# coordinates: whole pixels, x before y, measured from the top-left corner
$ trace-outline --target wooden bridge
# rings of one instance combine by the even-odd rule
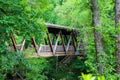
[[[43,57],[58,56],[74,55],[83,55],[82,51],[80,51],[80,45],[78,45],[77,37],[78,33],[77,29],[66,27],[68,26],[62,26],[54,24],[46,23],[46,28],[47,26],[48,32],[45,34],[47,34],[47,38],[44,38],[45,44],[39,46],[37,45],[35,40],[33,36],[31,39],[31,40],[34,50],[35,48],[36,54],[29,56],[32,57],[38,57],[42,56]],[[17,45],[16,41],[13,34],[12,36],[11,34],[12,45],[13,43],[13,49],[16,51],[22,51],[26,49],[24,48],[26,40],[24,39],[22,43],[23,44]]]

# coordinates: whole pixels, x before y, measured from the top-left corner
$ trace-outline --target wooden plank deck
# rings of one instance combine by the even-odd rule
[[[52,51],[51,53],[51,49],[49,45],[41,45],[38,49],[38,53],[35,52],[35,51],[31,53],[29,53],[29,52],[25,54],[27,58],[41,57],[46,57],[59,56],[63,56],[72,55],[76,55],[76,54],[75,53],[74,46],[70,45],[67,53],[65,52],[63,47],[64,46],[60,45],[57,46],[55,54],[54,55]],[[14,51],[14,48],[13,47],[9,47],[11,51]],[[32,48],[29,48],[28,51],[30,50],[34,50],[33,46]],[[17,45],[18,50],[20,47],[20,45]],[[83,55],[84,54],[80,53],[78,54],[77,55]],[[52,48],[56,47],[54,46],[56,45],[52,45]],[[67,47],[66,45],[65,48]]]
[[[40,46],[41,48],[40,53],[43,52],[51,52],[50,46],[48,45],[42,45]],[[62,45],[58,45],[56,49],[56,52],[64,52],[64,49]],[[74,51],[74,47],[71,45],[70,44],[68,51],[68,52],[72,51],[73,52]],[[53,50],[55,46],[56,45],[52,45]],[[67,46],[64,47],[67,48]]]
[[[56,52],[56,54],[54,56],[52,52],[43,52],[40,54],[35,53],[33,54],[27,54],[26,56],[27,58],[31,58],[44,57],[48,57],[61,56],[65,56],[69,55],[73,56],[74,55],[76,56],[81,55],[85,55],[81,53],[77,55],[75,55],[75,52],[68,52],[68,54],[65,54],[65,52]]]

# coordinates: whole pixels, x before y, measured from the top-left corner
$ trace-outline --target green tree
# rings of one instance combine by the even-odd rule
[[[98,2],[98,0],[91,0],[92,4],[93,18],[94,34],[95,38],[94,42],[95,41],[96,55],[96,59],[99,64],[98,63],[99,67],[99,73],[102,74],[103,72],[103,64],[101,63],[99,63],[101,59],[99,59],[101,55],[104,55],[105,53],[103,47],[104,49],[103,43],[102,36],[101,32],[97,30],[97,28],[101,28],[101,23],[100,16],[100,12]]]
[[[31,63],[31,64],[27,61],[24,58],[23,54],[18,51],[16,52],[9,52],[7,48],[12,44],[10,38],[11,38],[11,34],[15,34],[17,36],[22,36],[22,37],[27,39],[28,40],[33,36],[38,37],[42,37],[40,38],[36,38],[37,41],[41,41],[41,38],[45,36],[41,36],[44,34],[45,28],[44,22],[40,17],[41,12],[47,7],[46,5],[47,1],[39,1],[35,0],[31,2],[32,1],[22,0],[0,0],[0,35],[1,33],[0,40],[0,62],[1,60],[0,69],[0,79],[3,80],[9,78],[7,79],[12,79],[16,78],[24,79],[27,75],[27,79],[28,78],[32,77],[25,74],[31,74],[29,73],[35,74],[29,71],[29,70],[33,71],[33,68],[31,69],[29,69],[27,65],[33,65],[35,65]],[[38,71],[34,71],[37,74],[39,74],[39,69]],[[37,75],[40,76],[46,77],[43,74],[41,75]],[[41,68],[42,71],[44,67],[45,67],[44,65],[43,68]],[[43,59],[40,60],[41,64],[42,64],[41,60]],[[34,59],[33,62],[35,62]],[[25,72],[26,70],[27,72],[27,73]],[[35,77],[37,78],[37,76]],[[41,4],[43,5],[40,5]],[[41,32],[42,31],[44,32]]]

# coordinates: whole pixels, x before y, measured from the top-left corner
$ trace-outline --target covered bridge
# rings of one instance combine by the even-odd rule
[[[77,29],[71,28],[67,26],[63,26],[54,24],[46,23],[46,28],[47,26],[48,32],[45,34],[47,34],[47,38],[44,39],[45,43],[46,44],[38,46],[36,43],[34,38],[32,37],[31,39],[34,49],[35,47],[36,55],[33,55],[34,58],[35,56],[38,57],[42,56],[43,57],[58,56],[74,55],[83,55],[83,52],[82,54],[80,50],[79,52],[79,47],[77,39],[78,32]],[[22,51],[24,50],[25,40],[23,40],[23,43],[19,46],[19,50],[17,45],[15,39],[12,35],[11,39],[13,44],[14,50],[18,50]]]

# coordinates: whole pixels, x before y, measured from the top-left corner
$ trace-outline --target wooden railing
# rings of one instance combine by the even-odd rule
[[[51,50],[49,46],[50,45],[41,45],[39,49],[38,50],[38,55],[41,56],[45,56],[43,55],[47,56],[45,55],[52,56],[57,56],[70,55],[74,55],[75,51],[74,52],[74,47],[71,45],[70,45],[68,50],[66,54],[66,50],[65,52],[62,45],[58,45],[56,48],[56,50],[54,54],[53,55],[53,51],[52,53]],[[55,47],[55,45],[52,45],[53,50]],[[66,45],[65,47],[67,47]]]
[[[59,56],[72,55],[76,55],[76,52],[78,52],[77,55],[81,55],[81,54],[77,49],[76,44],[75,46],[75,41],[72,42],[72,40],[74,40],[73,36],[70,36],[66,45],[65,44],[63,37],[61,33],[62,32],[59,32],[56,38],[56,40],[55,45],[53,45],[50,39],[50,37],[49,33],[47,33],[48,37],[48,39],[49,45],[44,45],[38,46],[35,41],[34,37],[31,38],[31,42],[33,46],[33,47],[35,50],[37,54],[35,55],[38,56],[48,57],[51,56]],[[24,47],[25,45],[26,40],[24,39],[22,43],[18,45],[16,42],[16,41],[13,35],[11,35],[11,39],[13,44],[13,47],[9,47],[9,50],[14,51],[19,51],[21,52],[26,48]],[[62,45],[58,45],[58,39],[61,38]],[[72,45],[70,44],[73,43]]]

